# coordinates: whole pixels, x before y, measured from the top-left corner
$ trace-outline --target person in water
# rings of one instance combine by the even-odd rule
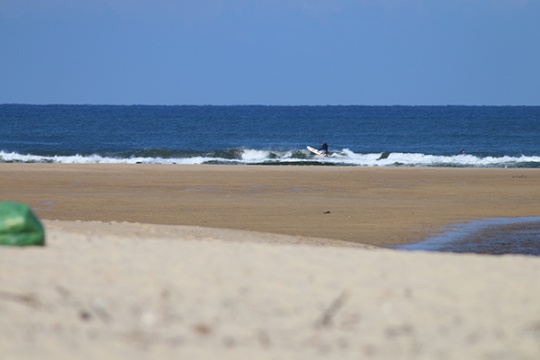
[[[328,156],[328,147],[327,143],[324,143],[322,144],[320,149],[318,149],[324,156]]]

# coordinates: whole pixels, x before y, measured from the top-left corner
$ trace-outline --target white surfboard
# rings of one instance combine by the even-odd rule
[[[307,149],[313,153],[317,155],[322,157],[326,157],[327,155],[314,148],[310,146],[307,146]]]

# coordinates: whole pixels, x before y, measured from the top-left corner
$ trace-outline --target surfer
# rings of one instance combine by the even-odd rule
[[[322,154],[324,156],[328,156],[328,147],[327,143],[324,143],[320,146],[322,147],[318,149]]]

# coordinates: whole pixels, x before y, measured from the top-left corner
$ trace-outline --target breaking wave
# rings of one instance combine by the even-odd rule
[[[386,152],[380,153],[356,153],[348,149],[337,151],[325,158],[312,155],[309,151],[304,149],[280,150],[233,149],[210,151],[184,151],[152,149],[126,152],[111,152],[80,154],[68,154],[46,153],[24,154],[13,152],[0,151],[0,163],[27,163],[100,164],[209,164],[236,165],[318,165],[349,166],[375,166],[390,167],[394,166],[417,167],[464,167],[487,168],[540,168],[540,156],[497,156],[490,154],[474,154],[440,155],[417,153]]]

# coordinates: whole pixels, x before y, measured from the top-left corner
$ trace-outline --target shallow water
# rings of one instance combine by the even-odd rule
[[[455,226],[447,232],[418,243],[397,246],[393,249],[412,251],[429,251],[463,253],[491,254],[492,255],[515,254],[540,256],[540,217],[527,217],[523,218],[496,218],[483,220]]]

